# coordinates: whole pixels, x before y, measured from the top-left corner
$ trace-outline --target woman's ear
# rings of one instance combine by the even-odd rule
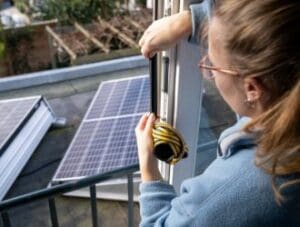
[[[246,98],[248,101],[255,102],[261,100],[264,90],[264,89],[261,83],[257,78],[253,77],[247,77],[249,78],[244,78],[244,89],[246,97]]]

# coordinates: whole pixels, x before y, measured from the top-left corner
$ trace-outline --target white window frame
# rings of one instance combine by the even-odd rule
[[[170,166],[162,162],[159,162],[159,166],[163,177],[167,180],[174,186],[177,192],[179,191],[181,183],[186,179],[194,176],[197,157],[197,149],[201,110],[203,88],[202,81],[199,70],[197,65],[200,58],[200,51],[195,50],[198,48],[195,44],[188,43],[187,40],[183,40],[174,48],[162,54],[167,55],[170,59],[168,89],[168,94],[161,93],[161,106],[167,107],[167,111],[161,109],[160,115],[166,114],[165,119],[170,123],[177,129],[178,129],[185,139],[189,148],[188,158],[181,161],[174,166]],[[165,11],[171,11],[172,14],[187,9],[191,1],[186,0],[172,1],[164,1]],[[166,8],[171,5],[171,10]]]

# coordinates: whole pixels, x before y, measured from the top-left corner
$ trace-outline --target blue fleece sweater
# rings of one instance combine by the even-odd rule
[[[192,22],[192,32],[189,38],[189,42],[197,44],[199,44],[199,38],[200,38],[199,34],[201,27],[202,23],[206,23],[207,21],[210,17],[212,13],[212,9],[214,4],[215,4],[215,0],[206,0],[198,4],[194,4],[190,5],[191,16]]]
[[[240,226],[300,226],[300,215],[299,204],[300,192],[299,187],[295,187],[286,194],[288,199],[281,207],[275,201],[272,189],[270,176],[255,166],[254,162],[255,148],[254,137],[241,131],[242,127],[250,120],[246,118],[241,118],[237,124],[222,133],[219,140],[219,147],[216,160],[211,163],[211,164],[202,175],[187,180],[182,183],[180,195],[177,196],[173,187],[165,182],[159,181],[142,183],[140,186],[141,197],[140,195],[141,227],[164,226],[174,227],[179,226],[203,226],[207,227]]]

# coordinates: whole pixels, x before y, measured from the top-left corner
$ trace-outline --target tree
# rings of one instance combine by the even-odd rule
[[[113,12],[115,5],[115,1],[107,0],[45,0],[44,4],[41,6],[40,10],[44,19],[50,19],[57,18],[61,23],[66,24],[72,24],[75,20],[82,23],[86,23],[92,21],[95,17],[100,16],[106,18],[111,16]]]

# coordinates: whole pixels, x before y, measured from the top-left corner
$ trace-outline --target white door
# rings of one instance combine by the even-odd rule
[[[213,84],[203,80],[197,65],[200,59],[200,48],[193,44],[188,43],[187,40],[183,40],[174,48],[161,54],[169,57],[169,66],[168,93],[161,92],[161,110],[160,114],[166,118],[168,122],[178,129],[185,139],[189,147],[189,153],[188,158],[184,159],[174,166],[170,166],[164,163],[160,162],[160,167],[163,177],[176,187],[174,188],[178,191],[183,180],[194,176],[201,173],[215,157],[216,153],[217,139],[221,131],[235,121],[235,116],[221,99]],[[165,0],[163,7],[165,14],[175,13],[188,8],[189,4],[193,1],[184,0],[172,1]],[[162,60],[159,65],[163,65]]]

